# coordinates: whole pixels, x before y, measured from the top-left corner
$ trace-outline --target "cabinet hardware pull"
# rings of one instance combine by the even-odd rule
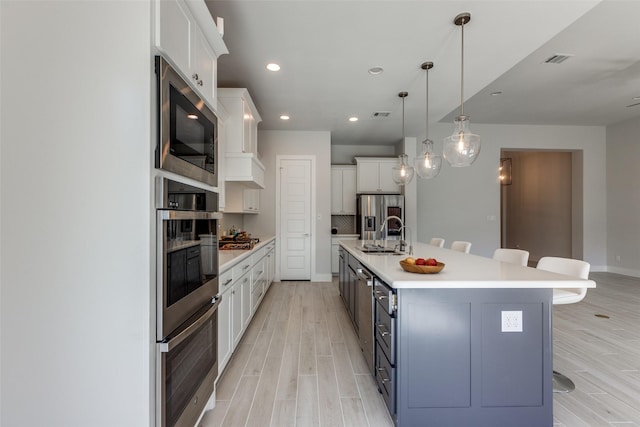
[[[383,368],[377,368],[379,378],[380,378],[383,383],[386,383],[392,381],[388,378],[385,378],[382,374],[386,372],[387,371]]]
[[[196,73],[195,72],[192,76],[193,79],[197,81],[199,78],[198,74]]]
[[[390,332],[387,330],[386,325],[382,324],[376,324],[376,329],[377,327],[378,331],[383,337],[386,336],[390,335]]]
[[[232,282],[232,278],[228,279],[223,285],[223,286],[227,286],[228,284]]]
[[[198,80],[197,84],[200,86],[203,86],[203,80]]]
[[[250,269],[250,264],[248,264],[244,266],[243,269],[244,270],[248,269],[249,267]]]

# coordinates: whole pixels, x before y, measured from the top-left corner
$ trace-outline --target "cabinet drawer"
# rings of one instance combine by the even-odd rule
[[[257,280],[259,281],[253,283],[252,286],[253,287],[252,294],[252,310],[255,311],[261,298],[264,291],[263,286],[263,281],[261,280]]]
[[[253,256],[250,256],[241,261],[232,268],[233,272],[233,278],[236,279],[240,278],[241,276],[250,270],[253,265]]]
[[[395,366],[395,319],[390,316],[385,310],[380,309],[380,305],[376,303],[374,328],[375,332],[375,337],[377,344],[382,350],[391,364]]]
[[[389,362],[380,347],[376,346],[375,365],[375,379],[389,412],[393,416],[396,412],[395,385],[395,377],[396,371]]]
[[[233,269],[231,268],[221,273],[219,277],[219,293],[223,293],[224,292],[231,287],[233,280]]]
[[[254,249],[254,252],[252,256],[254,263],[259,261],[261,259],[266,255],[267,248],[265,247],[263,247],[259,249]]]
[[[265,272],[265,262],[264,258],[263,258],[253,266],[252,270],[252,291],[258,286],[262,286],[262,281],[264,280]]]

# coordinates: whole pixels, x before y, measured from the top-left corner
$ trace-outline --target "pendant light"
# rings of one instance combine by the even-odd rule
[[[464,85],[464,25],[470,21],[471,17],[470,13],[465,12],[457,15],[454,20],[455,25],[461,26],[462,32],[461,77],[461,108],[460,115],[454,120],[455,126],[454,132],[451,136],[444,139],[443,155],[452,167],[463,167],[470,166],[476,159],[480,151],[480,136],[472,133],[469,129],[469,116],[464,115],[464,97],[463,93]]]
[[[414,161],[414,165],[415,171],[420,178],[427,179],[433,178],[439,174],[442,162],[441,156],[435,155],[433,151],[434,147],[434,142],[428,138],[429,126],[428,91],[429,87],[428,78],[428,70],[433,68],[433,62],[424,62],[420,67],[425,70],[426,80],[426,133],[425,140],[422,142],[424,151],[422,156],[417,157]]]
[[[414,175],[414,168],[408,164],[408,156],[404,153],[399,156],[399,165],[392,167],[392,177],[395,183],[402,186],[410,183]],[[408,92],[403,91],[397,95],[402,98],[402,142],[404,145],[405,137],[405,99],[408,95]]]

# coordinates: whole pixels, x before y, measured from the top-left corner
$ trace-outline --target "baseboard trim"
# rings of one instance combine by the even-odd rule
[[[601,270],[608,272],[622,275],[636,277],[640,278],[640,270],[637,270],[624,268],[612,266],[608,266],[605,270]]]

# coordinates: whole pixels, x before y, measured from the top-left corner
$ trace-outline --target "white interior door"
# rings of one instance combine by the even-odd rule
[[[280,204],[279,208],[280,214],[280,280],[311,280],[311,248],[312,244],[311,227],[311,200],[311,175],[312,163],[310,159],[282,159],[280,163]]]

